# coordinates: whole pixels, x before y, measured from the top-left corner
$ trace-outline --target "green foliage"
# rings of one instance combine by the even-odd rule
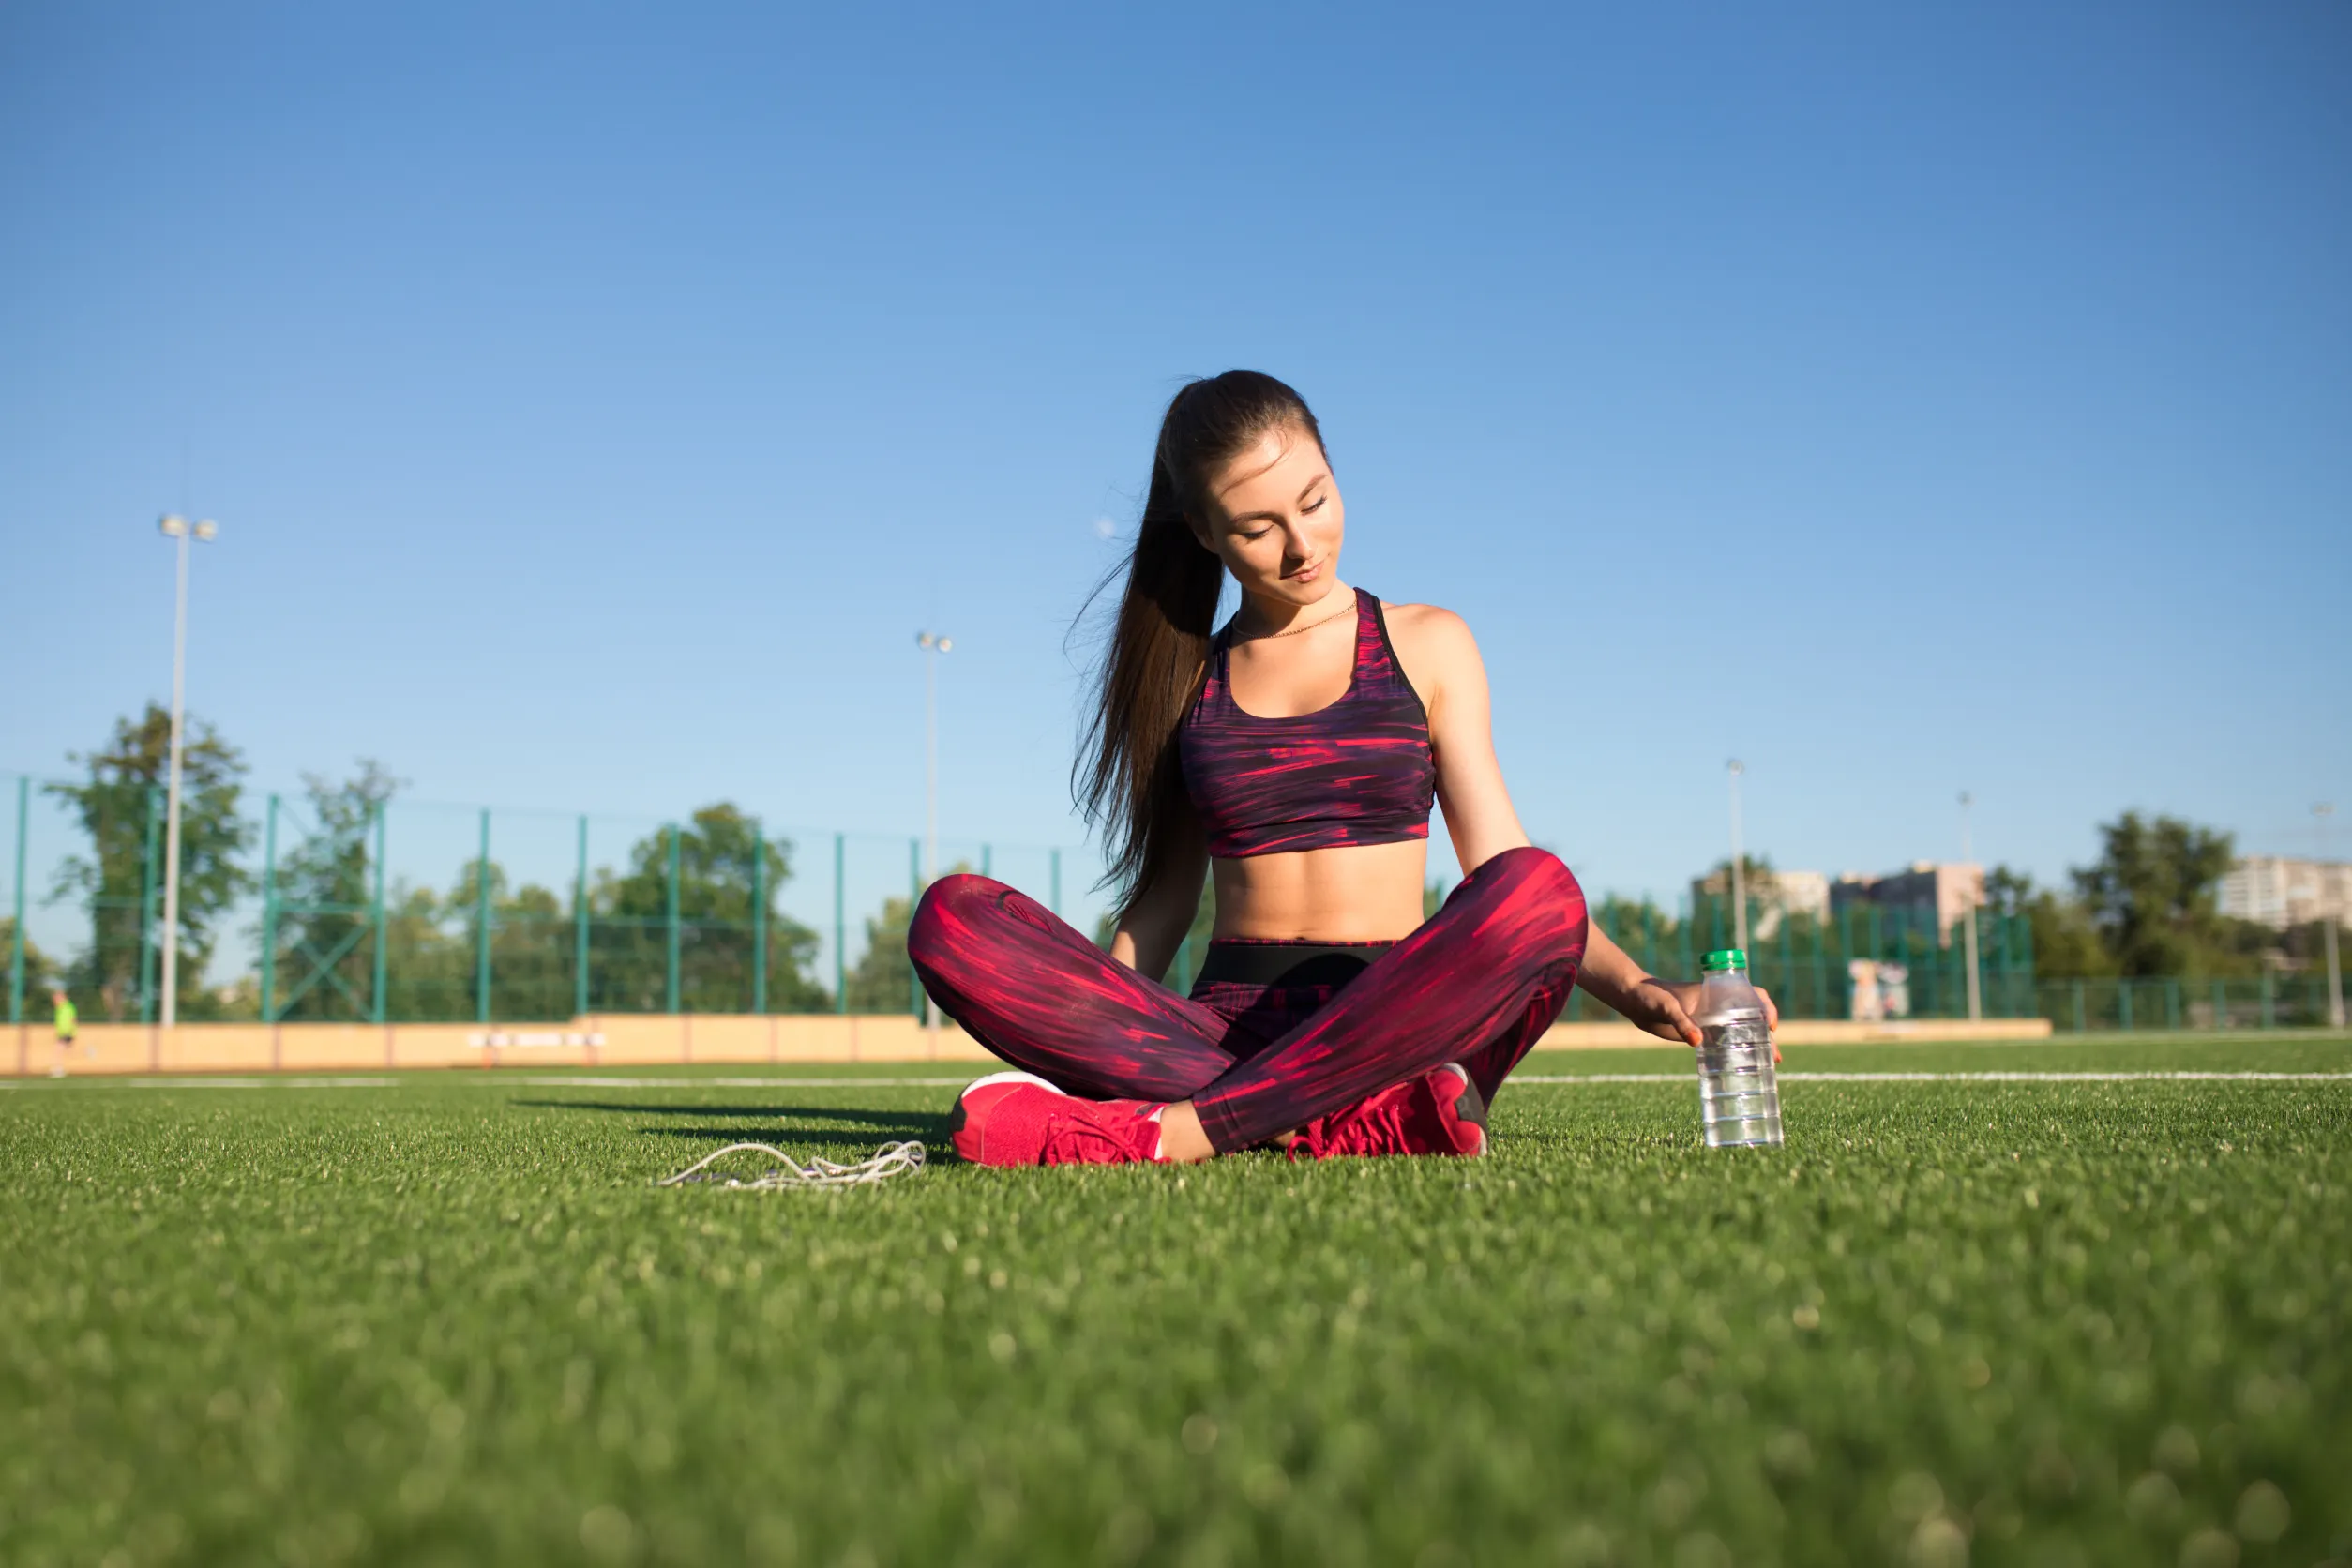
[[[764,867],[769,945],[769,1011],[804,1012],[829,1009],[829,993],[808,972],[820,945],[818,934],[776,910],[773,898],[791,879],[792,845],[788,839],[759,840],[757,821],[730,802],[700,808],[673,837],[667,830],[649,835],[632,847],[625,872],[599,876],[592,899],[595,919],[602,928],[591,961],[592,1009],[601,1011],[665,1010],[671,866],[674,849],[679,933],[680,1005],[689,1012],[740,1012],[751,1010],[755,867]]]
[[[2074,889],[2123,975],[2182,975],[2224,947],[2216,904],[2219,882],[2234,860],[2233,837],[2164,816],[2145,822],[2137,812],[2125,812],[2117,822],[2102,825],[2102,854],[2092,866],[2073,871]]]
[[[2116,964],[2102,934],[2083,906],[2051,889],[2036,887],[2029,875],[1998,865],[1986,875],[1986,912],[2000,917],[2025,919],[2029,925],[2037,971],[2042,974],[2073,977],[2095,977],[2116,974]]]
[[[1655,1072],[1658,1082],[1510,1087],[1497,1101],[1488,1159],[1291,1163],[1268,1155],[1171,1169],[972,1170],[944,1159],[945,1088],[556,1087],[507,1073],[409,1076],[394,1088],[247,1093],[30,1086],[11,1094],[0,1181],[25,1201],[0,1230],[1,1541],[22,1561],[560,1562],[1540,1564],[2314,1562],[2340,1559],[2352,1518],[2340,1456],[2351,1450],[2352,1083],[1790,1083],[1787,1151],[1704,1152],[1682,1052],[1553,1057],[1536,1072]],[[2341,1043],[2088,1048],[1790,1049],[1791,1068],[2342,1068]],[[909,1135],[929,1141],[941,1163],[891,1185],[832,1196],[652,1188],[650,1181],[740,1137],[844,1159]]]
[[[98,750],[68,758],[87,772],[86,782],[49,786],[53,792],[71,802],[88,838],[90,853],[72,857],[60,867],[53,897],[78,898],[90,918],[91,945],[67,967],[71,988],[85,1004],[94,1000],[111,1021],[134,1014],[140,1000],[143,879],[151,834],[159,844],[169,777],[171,723],[168,710],[151,701],[140,716],[120,718],[110,740]],[[177,1014],[191,1020],[219,1016],[219,1002],[204,986],[204,970],[217,942],[216,921],[251,883],[238,859],[249,846],[252,829],[237,814],[246,762],[209,723],[188,716],[183,743]],[[158,868],[153,919],[160,922],[160,850],[154,863]]]
[[[372,990],[373,834],[378,817],[400,785],[379,762],[362,760],[357,776],[340,784],[313,774],[303,778],[312,828],[282,855],[276,872],[280,912],[277,934],[279,957],[278,1017],[289,1019],[359,1019],[370,1016]]]
[[[2235,859],[2231,836],[2166,816],[2148,820],[2130,811],[2100,828],[2102,850],[2097,861],[2071,871],[2072,894],[2036,886],[2029,875],[1998,866],[1986,877],[1988,911],[2030,922],[2037,972],[2046,977],[2251,978],[2284,961],[2289,968],[2308,962],[2320,951],[2321,931],[2317,924],[2283,934],[2260,924],[2226,917],[2217,912],[2219,882]]]
[[[445,892],[397,883],[387,889],[385,928],[386,1017],[397,1019],[471,1019],[483,1015],[480,959],[485,894],[488,900],[491,1019],[561,1019],[572,1017],[578,998],[578,893],[513,882],[503,865],[468,858]],[[820,943],[816,933],[776,910],[775,900],[792,874],[790,840],[766,840],[753,855],[759,823],[728,802],[702,807],[676,833],[679,1005],[689,1012],[748,1012],[755,1008],[755,867],[764,880],[768,956],[766,1004],[770,1012],[828,1012],[831,996],[809,973]],[[281,870],[277,1006],[285,1018],[357,1018],[371,1015],[374,970],[372,822],[396,785],[378,764],[367,763],[343,783],[309,779],[308,835],[286,853]],[[662,1011],[668,1007],[671,831],[664,827],[634,843],[621,870],[602,870],[589,890],[589,1007],[592,1012]]]
[[[849,970],[846,987],[848,1011],[861,1014],[911,1013],[919,1003],[907,949],[912,912],[911,900],[903,897],[888,897],[878,914],[865,918],[867,945],[858,962]]]
[[[909,898],[886,897],[878,914],[864,919],[866,948],[858,962],[849,969],[846,984],[847,1012],[865,1014],[913,1013],[922,1007],[922,999],[908,955],[908,936],[913,906]],[[968,874],[975,869],[966,861],[957,861],[943,875]]]
[[[46,997],[49,986],[64,981],[63,972],[28,935],[25,941],[23,962],[23,993],[26,999],[26,1017],[31,1017],[35,998]],[[0,974],[4,974],[13,961],[16,924],[13,916],[0,915]]]

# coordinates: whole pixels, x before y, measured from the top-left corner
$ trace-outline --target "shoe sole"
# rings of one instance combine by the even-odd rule
[[[1487,1136],[1485,1124],[1487,1113],[1486,1104],[1475,1082],[1460,1063],[1446,1063],[1444,1069],[1459,1076],[1462,1086],[1454,1103],[1454,1114],[1456,1121],[1476,1129],[1477,1146],[1472,1150],[1462,1152],[1463,1157],[1483,1157],[1487,1146]]]

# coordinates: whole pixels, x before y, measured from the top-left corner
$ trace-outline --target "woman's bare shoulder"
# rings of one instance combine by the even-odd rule
[[[1383,604],[1381,609],[1397,657],[1408,677],[1425,701],[1447,686],[1450,678],[1482,669],[1478,648],[1466,622],[1455,612],[1438,606],[1415,603]]]
[[[1412,603],[1383,603],[1381,610],[1393,641],[1396,642],[1400,656],[1410,659],[1415,651],[1442,658],[1455,657],[1466,652],[1475,656],[1476,645],[1467,624],[1457,612],[1434,605]]]

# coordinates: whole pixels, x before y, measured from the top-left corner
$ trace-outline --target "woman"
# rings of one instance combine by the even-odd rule
[[[1492,750],[1487,684],[1477,647],[1461,618],[1433,606],[1387,604],[1339,580],[1345,510],[1313,415],[1296,391],[1263,373],[1233,371],[1184,387],[1168,406],[1079,772],[1090,818],[1105,826],[1121,913],[1108,955],[1026,896],[980,876],[949,876],[927,892],[909,932],[912,959],[939,1007],[1018,1071],[980,1078],[958,1098],[953,1138],[965,1159],[987,1164],[1187,1162],[1269,1144],[1299,1154],[1482,1153],[1485,1103],[1559,1014],[1574,983],[1652,1033],[1697,1045],[1696,986],[1653,979],[1589,922],[1579,885],[1556,856],[1529,845]],[[1156,984],[1191,925],[1206,874],[1214,875],[1215,930],[1189,999]],[[1431,799],[1440,804],[1465,878],[1435,916],[1422,919]],[[1243,602],[1221,634],[1212,631],[1224,573],[1232,574]]]

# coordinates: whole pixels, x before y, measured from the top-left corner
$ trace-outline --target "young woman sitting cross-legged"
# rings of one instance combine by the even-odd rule
[[[965,1159],[990,1165],[1189,1161],[1271,1145],[1302,1156],[1483,1153],[1486,1103],[1560,1011],[1574,984],[1657,1036],[1700,1043],[1691,1014],[1699,988],[1651,977],[1590,922],[1578,882],[1557,856],[1530,845],[1510,802],[1491,742],[1487,683],[1478,649],[1462,619],[1435,606],[1387,603],[1339,580],[1345,511],[1315,417],[1293,389],[1264,374],[1238,370],[1185,385],[1168,407],[1080,773],[1089,811],[1106,826],[1122,913],[1108,954],[1025,895],[978,875],[948,876],[926,893],[909,932],[912,960],[939,1007],[1016,1071],[980,1078],[958,1098],[953,1140]],[[1426,840],[1432,799],[1441,807],[1465,878],[1433,916],[1422,918]],[[1214,874],[1215,929],[1190,997],[1159,985]],[[1240,586],[1241,608],[1220,632],[1213,625],[1225,573]]]

